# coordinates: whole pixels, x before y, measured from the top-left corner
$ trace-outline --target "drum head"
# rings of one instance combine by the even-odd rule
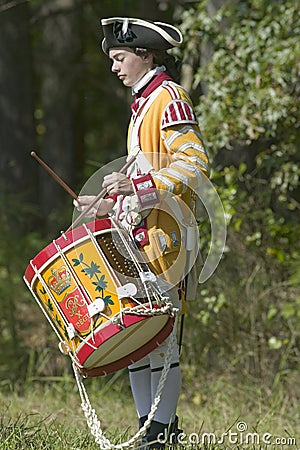
[[[148,317],[133,316],[129,315],[124,318],[124,328],[120,330],[120,327],[116,325],[110,325],[103,329],[95,337],[95,343],[98,350],[93,350],[88,345],[84,345],[79,351],[77,356],[81,360],[85,359],[83,364],[84,368],[80,369],[81,373],[86,377],[104,376],[124,368],[140,359],[149,353],[161,344],[169,335],[173,329],[174,319],[166,314]]]

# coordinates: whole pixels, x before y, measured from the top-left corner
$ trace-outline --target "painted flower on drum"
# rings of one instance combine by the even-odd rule
[[[103,293],[107,286],[107,282],[105,280],[105,275],[102,275],[96,282],[92,282],[94,283],[92,284],[96,286],[96,291],[99,291]]]
[[[82,269],[82,272],[89,276],[91,278],[98,273],[100,273],[102,272],[98,269],[101,267],[92,261],[90,266],[86,267],[87,268]]]
[[[108,284],[105,279],[105,275],[103,273],[100,277],[101,272],[100,265],[92,261],[88,263],[84,261],[84,256],[81,252],[77,258],[72,259],[73,263],[73,267],[79,266],[83,267],[81,272],[88,276],[91,280],[94,279],[96,280],[91,283],[95,286],[95,291],[100,293],[100,297],[104,302],[106,306],[114,305],[114,301],[112,300],[111,295],[105,295],[105,290]]]
[[[113,300],[112,300],[110,295],[106,295],[106,296],[102,298],[106,306],[112,305],[114,304]]]
[[[83,256],[82,252],[79,256],[79,258],[76,258],[72,259],[73,263],[74,263],[73,265],[74,267],[80,265],[83,261]]]

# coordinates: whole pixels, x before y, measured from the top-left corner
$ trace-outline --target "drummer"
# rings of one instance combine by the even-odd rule
[[[187,243],[182,241],[184,234],[182,230],[187,220],[192,224],[195,210],[195,192],[209,173],[209,163],[191,100],[179,82],[179,75],[174,59],[167,51],[173,47],[180,46],[184,38],[178,28],[168,24],[133,18],[115,17],[101,20],[104,36],[102,48],[112,62],[111,70],[125,86],[131,89],[133,100],[131,107],[132,115],[129,127],[127,145],[129,155],[137,154],[136,163],[128,169],[127,175],[115,172],[104,177],[103,187],[107,188],[108,196],[97,205],[97,216],[112,215],[129,228],[141,250],[150,258],[152,270],[166,282],[171,299],[180,308],[182,301],[192,295],[187,282],[191,280],[192,264],[185,273],[179,273],[178,266],[186,267],[187,255],[180,254],[180,248],[187,248]],[[161,433],[179,433],[176,410],[181,387],[181,378],[178,347],[174,351],[171,366],[163,393],[154,418],[143,440],[144,449],[165,448],[162,442],[153,443]],[[130,383],[141,428],[147,418],[164,364],[164,356],[168,340],[141,360],[129,366]],[[174,217],[159,205],[171,198],[179,201],[172,206]],[[77,199],[82,209],[92,201],[90,196],[82,196]],[[178,258],[180,263],[173,272]],[[197,247],[197,243],[193,241],[191,247]]]

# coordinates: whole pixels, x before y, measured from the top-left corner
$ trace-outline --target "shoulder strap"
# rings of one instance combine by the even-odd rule
[[[135,117],[131,120],[130,131],[130,140],[128,152],[130,158],[130,155],[138,153],[135,163],[131,165],[126,175],[132,176],[136,176],[139,169],[143,173],[148,173],[154,170],[153,167],[148,160],[141,150],[140,145],[139,133],[142,122],[147,112],[161,91],[162,91],[163,85],[161,85],[153,91],[145,101],[143,105],[139,108]]]
[[[130,145],[129,149],[129,153],[131,153],[136,146],[139,145],[139,133],[140,127],[145,116],[150,107],[153,103],[161,91],[162,91],[163,85],[161,85],[153,91],[141,106],[138,110],[133,120],[132,118],[131,124]]]

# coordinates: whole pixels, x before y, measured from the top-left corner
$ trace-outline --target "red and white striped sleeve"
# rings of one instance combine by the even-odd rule
[[[161,169],[153,175],[154,180],[158,188],[167,190],[176,194],[184,193],[188,187],[196,190],[203,182],[204,175],[209,177],[209,162],[196,116],[191,102],[187,94],[182,88],[178,89],[173,83],[168,83],[165,87],[169,92],[171,96],[171,100],[166,106],[162,114],[161,127],[161,135],[167,151],[172,157],[172,162],[169,167]]]

